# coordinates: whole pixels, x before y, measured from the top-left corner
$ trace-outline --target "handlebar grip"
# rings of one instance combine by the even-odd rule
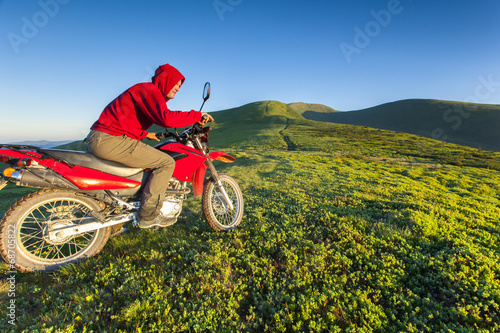
[[[160,141],[166,138],[167,136],[167,134],[163,132],[160,132],[155,134],[156,136]]]
[[[211,122],[212,120],[211,121],[208,114],[204,114],[202,117],[202,121],[204,121],[204,123]]]

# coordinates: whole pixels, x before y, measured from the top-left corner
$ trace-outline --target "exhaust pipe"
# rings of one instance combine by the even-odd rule
[[[65,179],[53,171],[49,169],[22,169],[12,173],[11,180],[15,182],[17,186],[33,187],[42,188],[53,188],[70,189],[77,190],[78,187]]]

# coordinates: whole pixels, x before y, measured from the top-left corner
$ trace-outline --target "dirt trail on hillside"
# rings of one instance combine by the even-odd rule
[[[283,130],[279,131],[279,135],[280,134],[287,145],[287,151],[295,151],[297,147],[293,142],[287,134],[286,136],[283,132],[289,127],[289,119],[287,119],[287,122],[285,127]]]

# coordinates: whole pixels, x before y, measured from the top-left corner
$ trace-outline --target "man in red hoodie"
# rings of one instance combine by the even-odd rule
[[[157,226],[165,226],[168,222],[161,214],[160,210],[163,204],[166,189],[174,171],[175,163],[170,156],[140,141],[146,138],[157,140],[155,133],[146,132],[148,128],[155,124],[166,128],[171,127],[184,127],[198,122],[203,125],[208,121],[214,121],[210,115],[193,110],[188,112],[172,111],[167,108],[166,102],[174,98],[185,80],[184,76],[175,68],[166,64],[158,67],[151,82],[136,84],[121,94],[104,109],[99,118],[93,125],[90,132],[85,141],[89,152],[101,158],[118,162],[131,167],[152,169],[152,173],[143,191],[140,209],[138,213],[139,227],[144,228],[149,228]]]

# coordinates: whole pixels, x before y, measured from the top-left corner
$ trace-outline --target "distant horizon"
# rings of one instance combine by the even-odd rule
[[[246,103],[241,105],[220,110],[213,110],[208,113],[213,113],[240,108],[250,104],[259,103],[270,101],[274,101],[288,105],[301,103],[302,104],[315,105],[324,106],[341,113],[357,112],[375,108],[388,104],[409,101],[435,101],[447,103],[466,103],[487,106],[487,105],[494,106],[498,106],[500,112],[500,104],[478,103],[464,102],[448,100],[436,99],[414,98],[410,98],[406,99],[398,100],[383,103],[362,109],[350,110],[339,110],[327,105],[311,102],[295,102],[287,103],[272,99],[268,100],[263,100]],[[37,138],[28,139],[0,141],[0,144],[24,144],[31,143],[32,145],[36,145],[36,143],[44,143],[44,145],[49,144],[60,143],[64,144],[82,140],[84,140],[88,133],[88,132],[80,137],[56,139],[53,140],[49,139],[35,139]],[[443,114],[443,125],[450,123],[450,119],[453,119],[453,115],[447,115],[446,118]],[[215,114],[214,116],[217,123],[217,118]],[[474,108],[469,108],[469,110],[474,110]],[[451,107],[449,111],[453,111]]]
[[[472,103],[470,102],[465,102],[449,100],[442,99],[428,98],[406,98],[400,100],[390,101],[364,108],[360,109],[348,110],[340,110],[334,107],[327,105],[319,103],[309,102],[295,102],[287,103],[272,99],[266,100],[256,101],[243,104],[238,106],[230,107],[225,109],[217,110],[205,111],[208,112],[214,112],[214,113],[241,107],[249,104],[267,101],[277,101],[288,105],[296,103],[312,104],[321,105],[328,107],[340,112],[352,112],[361,111],[372,108],[380,106],[386,104],[398,102],[402,101],[415,100],[431,100],[448,102],[457,103]],[[37,142],[46,141],[50,143],[55,142],[63,142],[68,141],[72,142],[84,139],[87,135],[90,130],[90,126],[93,124],[89,124],[89,130],[84,134],[80,137],[66,138],[60,138],[56,139],[44,138],[38,139],[34,137],[29,138],[20,136],[18,139],[2,140],[3,137],[0,133],[0,144],[13,144],[27,141],[28,142]],[[482,103],[474,103],[472,104],[489,105],[498,105],[500,108],[500,104]],[[206,103],[209,104],[209,101]]]

